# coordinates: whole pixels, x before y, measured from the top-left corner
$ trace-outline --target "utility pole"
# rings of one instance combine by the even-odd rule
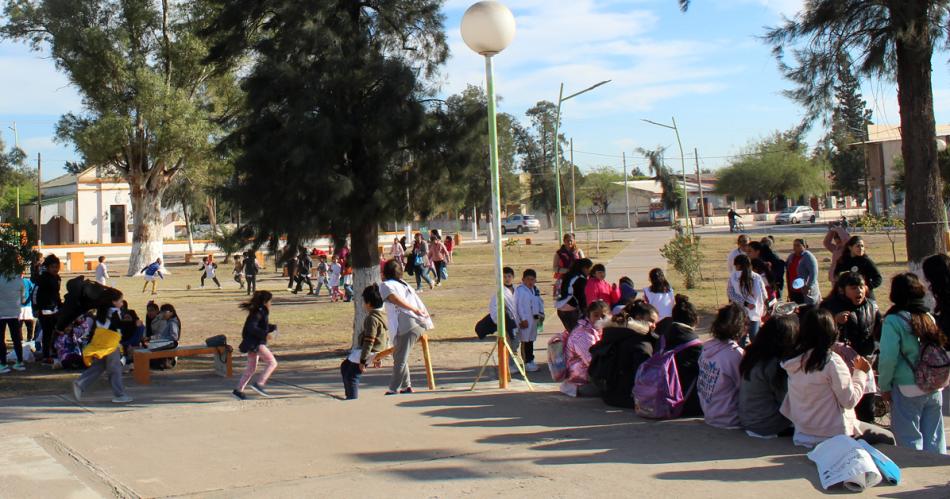
[[[37,226],[37,244],[38,248],[42,249],[42,217],[41,213],[42,207],[42,192],[41,187],[42,179],[42,166],[41,153],[37,152],[37,205],[36,214],[37,218],[35,222]]]
[[[625,152],[622,152],[623,164],[624,185],[625,203],[626,219],[627,229],[631,229],[629,198],[628,179]]]
[[[701,225],[706,225],[705,217],[706,218],[701,172],[698,159],[698,149],[694,147],[694,154],[695,160],[697,181],[698,185],[699,201],[699,209],[700,221]]]
[[[576,196],[575,173],[575,169],[573,161],[573,137],[570,140],[570,152],[571,174],[571,202],[572,206],[571,213],[571,233],[575,233],[576,207]]]

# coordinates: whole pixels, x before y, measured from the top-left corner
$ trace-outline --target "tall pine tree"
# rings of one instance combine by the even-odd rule
[[[831,128],[825,140],[832,146],[828,158],[832,171],[833,187],[844,195],[865,199],[867,192],[867,183],[865,153],[865,148],[855,143],[867,140],[867,125],[871,123],[871,112],[861,94],[860,83],[852,71],[852,60],[842,52],[838,57],[838,67],[834,93],[835,104],[831,117]]]

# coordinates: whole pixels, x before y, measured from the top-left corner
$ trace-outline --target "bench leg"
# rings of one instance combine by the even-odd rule
[[[226,363],[227,369],[227,377],[233,377],[233,352],[229,351],[227,353]]]
[[[141,385],[146,385],[150,384],[150,364],[149,359],[145,355],[135,352],[133,355],[134,363],[133,376],[136,382]]]
[[[429,343],[427,335],[421,335],[420,340],[423,352],[427,381],[429,390],[435,390],[436,388],[433,369],[430,352]]]

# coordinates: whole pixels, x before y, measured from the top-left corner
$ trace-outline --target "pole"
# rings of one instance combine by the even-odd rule
[[[497,307],[498,364],[499,382],[499,388],[504,389],[508,388],[508,350],[505,313],[503,270],[503,262],[500,215],[501,211],[497,138],[496,107],[496,101],[493,77],[493,68],[491,55],[485,55],[488,111],[492,200],[494,240],[495,260],[497,287],[496,303]]]
[[[629,198],[629,194],[628,181],[626,160],[625,151],[622,152],[623,164],[624,184],[625,202],[626,218],[627,230],[631,229],[630,211]]]
[[[477,207],[473,206],[472,231],[472,238],[473,242],[478,240],[478,222]]]
[[[572,204],[571,212],[570,227],[571,233],[575,233],[576,213],[576,195],[575,172],[575,168],[573,160],[573,137],[570,140],[570,151],[571,173],[571,206]]]
[[[20,188],[21,187],[17,186],[16,191],[16,218],[20,218]]]
[[[41,212],[42,192],[41,188],[42,168],[41,153],[37,152],[37,204],[36,214],[37,218],[35,222],[37,226],[37,244],[38,248],[42,248],[42,219]]]
[[[558,237],[558,242],[562,241],[564,236],[561,205],[561,180],[559,158],[559,130],[561,107],[563,100],[563,90],[564,86],[561,82],[557,110],[555,123],[554,138],[555,170],[556,199],[557,209]]]
[[[686,229],[690,236],[691,242],[693,236],[692,225],[688,205],[688,191],[686,181],[685,158],[677,125],[675,121],[675,117],[672,118],[673,128],[676,136],[680,154],[683,188],[683,209],[686,220]]]
[[[704,199],[701,171],[699,166],[698,155],[698,149],[694,147],[694,153],[695,159],[697,180],[699,191],[699,211],[701,223],[702,225],[706,225],[705,217],[706,218]]]

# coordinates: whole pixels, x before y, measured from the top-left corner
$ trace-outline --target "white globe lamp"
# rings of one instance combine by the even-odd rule
[[[482,55],[491,56],[502,52],[512,41],[515,35],[516,25],[512,12],[504,5],[496,1],[481,1],[470,6],[464,14],[461,23],[461,34],[464,41],[469,48]]]
[[[937,148],[938,152],[941,152],[946,151],[947,147],[947,143],[945,139],[941,138],[937,138],[936,141]]]

